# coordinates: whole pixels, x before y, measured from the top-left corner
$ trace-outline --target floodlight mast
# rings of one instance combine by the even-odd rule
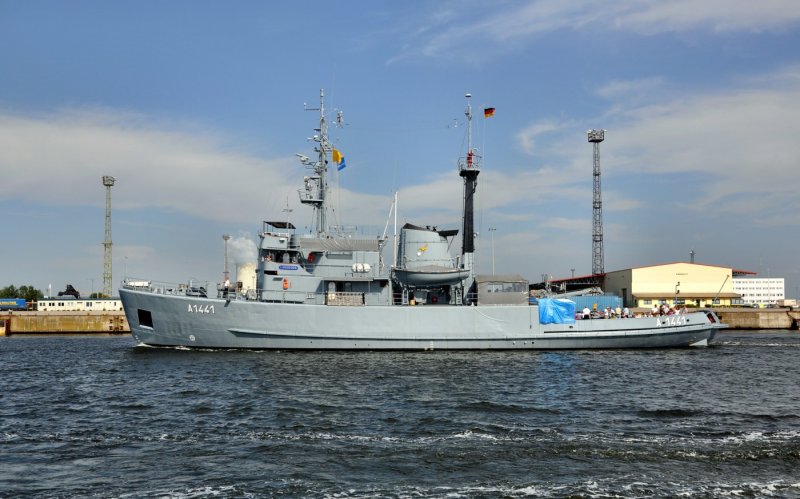
[[[112,245],[111,212],[111,188],[115,183],[115,178],[111,176],[102,176],[102,183],[106,188],[105,219],[105,236],[103,244],[104,248],[103,294],[106,298],[110,298],[112,294]]]
[[[592,129],[587,131],[588,141],[593,144],[593,222],[592,245],[592,275],[599,275],[604,274],[603,228],[602,213],[601,178],[599,145],[604,139],[605,129],[596,130]]]

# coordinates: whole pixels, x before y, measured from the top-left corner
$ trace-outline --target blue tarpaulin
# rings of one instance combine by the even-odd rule
[[[539,314],[539,320],[541,324],[567,324],[575,322],[575,302],[564,299],[548,299],[542,298],[538,300]]]

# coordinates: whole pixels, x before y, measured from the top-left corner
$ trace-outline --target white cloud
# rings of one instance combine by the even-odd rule
[[[100,177],[109,173],[118,179],[114,192],[115,209],[157,208],[189,214],[201,219],[251,225],[254,213],[278,216],[288,200],[296,226],[301,228],[312,221],[297,200],[298,179],[305,173],[293,157],[266,159],[234,151],[224,136],[186,124],[165,124],[142,115],[97,109],[64,111],[38,116],[0,114],[0,165],[5,175],[0,200],[19,199],[58,206],[81,205],[102,206],[104,198]],[[625,105],[610,118],[608,138],[603,144],[604,175],[646,174],[656,180],[660,174],[702,175],[700,195],[689,204],[701,211],[730,202],[729,209],[760,214],[766,222],[782,219],[769,209],[778,204],[790,211],[800,211],[794,185],[800,146],[795,130],[800,128],[800,80],[795,66],[746,82],[747,87],[713,94],[684,92],[680,98],[637,106],[628,97],[630,92],[662,84],[659,78],[630,81],[616,80],[602,88],[612,107]],[[532,210],[554,202],[565,206],[586,204],[591,186],[586,170],[589,153],[583,140],[574,137],[581,124],[544,120],[532,124],[515,134],[521,149],[528,154],[547,155],[544,165],[535,161],[502,170],[486,169],[479,178],[478,207],[498,220],[529,221]],[[400,219],[442,225],[459,226],[462,184],[452,171],[400,189]],[[332,193],[332,221],[383,226],[389,214],[391,194],[377,195],[342,189]],[[640,210],[644,198],[625,196],[620,188],[605,192],[604,207],[610,211]],[[734,203],[745,191],[753,193],[745,208]]]
[[[705,0],[700,2],[692,0],[673,0],[671,1],[648,1],[632,2],[627,10],[614,19],[615,26],[620,29],[627,29],[648,34],[695,29],[707,29],[715,32],[738,31],[758,32],[763,31],[779,30],[800,21],[800,4],[793,0],[761,0],[756,2],[747,0]]]
[[[643,207],[643,202],[639,200],[625,198],[625,192],[615,191],[610,191],[604,191],[606,201],[603,201],[603,211],[622,212],[636,210]]]
[[[659,78],[629,81],[615,80],[601,89],[603,96],[609,99],[612,111],[601,116],[604,127],[609,127],[601,149],[604,188],[610,178],[619,183],[630,176],[650,178],[644,185],[657,189],[662,178],[685,178],[686,186],[673,197],[691,210],[714,211],[761,216],[765,224],[782,220],[789,225],[800,223],[800,199],[796,194],[795,183],[800,147],[796,132],[800,127],[800,73],[796,65],[738,82],[739,87],[709,91],[652,92],[646,104],[630,97],[648,88],[666,86]],[[584,202],[591,186],[586,168],[591,155],[575,132],[590,123],[597,123],[598,117],[592,117],[566,125],[544,120],[531,124],[516,134],[519,145],[526,152],[545,157],[546,165],[520,173],[506,172],[493,187],[509,204],[524,199],[514,193],[535,193],[538,201]],[[646,209],[649,194],[643,193],[641,183],[628,184],[636,190],[629,192],[615,182],[613,191],[604,189],[604,209],[619,212]]]
[[[139,262],[146,261],[154,256],[155,251],[153,247],[137,245],[115,245],[113,251],[118,255],[122,255],[123,261],[126,259],[132,261],[137,261]],[[99,244],[92,247],[96,249],[96,255],[99,256],[103,251]]]
[[[564,29],[576,31],[612,29],[650,35],[667,32],[681,32],[689,30],[704,30],[712,32],[754,32],[783,30],[800,22],[800,4],[794,0],[765,0],[757,2],[746,0],[706,0],[699,2],[692,0],[623,0],[612,2],[597,0],[578,0],[567,2],[560,0],[541,0],[532,2],[511,2],[499,7],[495,4],[474,5],[472,9],[450,9],[445,17],[440,7],[421,22],[426,28],[411,35],[409,44],[418,43],[417,52],[427,57],[450,57],[460,53],[464,59],[475,60],[487,57],[487,52],[510,50],[538,35]],[[414,48],[406,46],[404,55],[394,59],[407,58]]]
[[[625,171],[656,174],[702,173],[704,178],[704,198],[698,201],[698,208],[704,209],[721,201],[725,198],[745,191],[770,196],[770,203],[796,205],[798,198],[792,188],[800,155],[800,143],[796,137],[796,130],[800,128],[800,86],[789,89],[745,89],[709,95],[693,95],[668,103],[631,109],[626,115],[628,122],[615,124],[613,134],[604,145],[616,168]]]
[[[185,125],[164,124],[144,116],[107,109],[67,110],[39,116],[22,116],[6,113],[0,115],[0,167],[4,172],[4,188],[0,194],[0,200],[19,199],[61,206],[100,205],[104,204],[104,193],[100,178],[104,175],[114,176],[117,181],[113,191],[114,206],[119,209],[152,207],[161,207],[208,219],[227,221],[241,220],[243,214],[262,211],[263,191],[286,193],[292,191],[287,174],[297,163],[291,158],[262,159],[230,150],[223,137]]]
[[[536,149],[536,140],[539,135],[561,130],[565,127],[562,124],[551,121],[542,121],[540,122],[534,123],[517,133],[516,137],[523,151],[531,155],[537,152]]]
[[[166,124],[147,117],[106,110],[60,112],[37,116],[0,114],[0,166],[5,175],[0,200],[17,199],[54,206],[103,205],[104,199],[100,176],[110,173],[119,179],[113,195],[116,209],[151,207],[238,226],[250,226],[261,215],[279,217],[288,197],[294,223],[302,230],[311,220],[307,207],[300,207],[295,193],[304,172],[293,157],[267,159],[239,152],[223,135],[185,124]],[[606,183],[644,174],[657,190],[663,174],[686,177],[686,188],[675,194],[689,210],[753,217],[754,223],[772,227],[800,225],[800,201],[794,187],[800,149],[794,130],[800,129],[800,78],[796,67],[789,67],[739,83],[741,88],[708,93],[659,94],[646,106],[630,100],[630,93],[662,82],[658,80],[614,81],[603,90],[616,114],[607,115],[609,131],[603,144],[604,210],[613,214],[642,212],[641,219],[647,220],[653,207],[641,183],[628,186]],[[526,126],[515,137],[526,154],[502,169],[486,168],[479,178],[477,205],[486,226],[498,227],[495,244],[499,272],[518,271],[530,276],[552,268],[563,277],[571,266],[588,267],[591,198],[590,149],[581,133],[586,127],[574,116],[570,123],[544,120]],[[460,227],[462,184],[454,170],[400,188],[400,220],[451,228]],[[379,195],[344,189],[333,192],[331,221],[383,227],[388,217],[392,194]],[[161,242],[141,241],[139,246],[115,246],[118,276],[121,255],[129,256],[129,271],[136,276],[159,262],[171,272],[190,272],[191,258],[167,264],[165,249],[149,247]],[[631,222],[620,223],[615,215],[607,216],[605,231],[610,241],[633,237]],[[221,263],[221,234],[213,234],[212,264]],[[500,262],[525,261],[524,268],[503,268]],[[101,247],[97,243],[90,257],[98,261]],[[634,233],[640,248],[648,234]],[[648,261],[643,255],[632,255],[636,261]],[[536,259],[525,259],[535,247]],[[619,224],[619,235],[613,238],[615,223]]]
[[[532,35],[567,27],[575,27],[585,25],[598,15],[595,10],[583,8],[587,1],[564,2],[553,0],[545,0],[532,3],[516,4],[512,7],[493,14],[481,15],[479,10],[477,17],[481,20],[472,22],[462,18],[447,18],[447,24],[439,27],[430,38],[422,40],[421,54],[430,57],[438,57],[456,52],[459,47],[482,45],[490,42],[496,49],[501,44],[508,47]],[[470,50],[470,58],[481,57],[480,53]]]
[[[550,217],[543,221],[539,226],[544,228],[548,228],[577,233],[589,233],[591,230],[591,220],[587,218],[577,219],[573,219],[562,217]]]
[[[665,85],[664,79],[660,77],[652,77],[633,80],[614,80],[597,89],[596,93],[604,98],[613,99],[618,99],[622,98],[629,99],[636,99],[645,98],[649,99]]]

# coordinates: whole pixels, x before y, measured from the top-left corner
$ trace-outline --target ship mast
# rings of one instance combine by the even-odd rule
[[[465,114],[467,118],[468,138],[467,154],[465,160],[459,160],[459,175],[464,178],[464,194],[462,240],[462,259],[464,268],[472,271],[474,266],[474,196],[477,185],[477,178],[480,172],[479,163],[480,158],[473,149],[472,144],[472,130],[471,126],[472,118],[472,110],[470,102],[471,94],[467,93],[465,96],[467,100],[467,106],[465,110]]]
[[[326,175],[327,173],[328,155],[333,149],[328,137],[328,132],[324,104],[324,90],[320,89],[320,104],[318,108],[304,107],[308,111],[320,111],[320,121],[319,128],[315,128],[315,135],[309,139],[318,143],[314,150],[319,154],[316,162],[312,161],[307,157],[300,154],[296,154],[305,166],[313,171],[313,175],[304,177],[304,189],[299,190],[300,199],[301,203],[310,204],[315,212],[315,228],[317,236],[326,236],[328,231],[327,222],[327,205],[326,201],[329,188]]]

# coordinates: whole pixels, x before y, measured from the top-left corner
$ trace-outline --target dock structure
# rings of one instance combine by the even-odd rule
[[[22,312],[11,312],[0,314],[0,336],[5,336],[29,334],[128,334],[130,330],[125,314],[121,311],[95,312],[57,312],[26,311]]]
[[[769,309],[735,308],[723,308],[716,311],[721,320],[728,325],[732,329],[798,329],[798,324],[800,324],[800,310],[786,309],[777,308]]]

